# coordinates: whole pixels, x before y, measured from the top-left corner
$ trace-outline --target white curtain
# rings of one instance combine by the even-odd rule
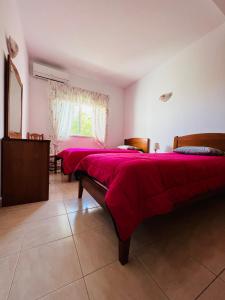
[[[107,110],[106,108],[99,105],[95,105],[97,106],[94,106],[94,112],[93,129],[93,133],[95,137],[98,141],[104,145],[105,144],[107,128]]]
[[[81,105],[87,105],[92,108],[93,114],[92,121],[93,135],[99,142],[105,145],[107,131],[108,109],[108,105],[109,97],[105,95],[98,93],[73,87],[69,87],[63,84],[51,81],[49,81],[49,93],[50,115],[50,120],[53,140],[60,140],[68,138],[70,135],[72,123],[75,114],[75,110],[77,106]]]

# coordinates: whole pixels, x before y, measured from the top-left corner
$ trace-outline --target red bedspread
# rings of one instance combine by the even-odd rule
[[[114,218],[121,239],[126,240],[132,234],[135,229],[145,218],[160,214],[166,213],[174,209],[177,204],[187,201],[199,195],[225,186],[225,157],[221,156],[207,156],[185,155],[172,153],[162,154],[136,154],[103,154],[89,155],[81,161],[76,170],[85,172],[109,188],[108,189],[106,196],[106,203]]]
[[[57,156],[63,159],[63,170],[64,174],[70,174],[74,172],[78,164],[81,160],[82,159],[88,155],[92,154],[105,153],[122,153],[126,152],[137,153],[140,151],[134,150],[127,150],[121,149],[115,148],[117,149],[103,149],[95,148],[97,149],[91,148],[69,148],[60,152]]]

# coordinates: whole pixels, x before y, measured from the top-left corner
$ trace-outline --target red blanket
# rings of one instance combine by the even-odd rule
[[[103,149],[95,148],[97,149],[91,148],[69,148],[64,150],[57,154],[57,156],[63,159],[63,170],[64,174],[70,174],[74,172],[78,164],[81,160],[82,159],[88,155],[92,154],[105,153],[122,153],[127,152],[136,153],[140,152],[136,150],[131,150],[117,149],[119,148],[113,149]]]
[[[135,229],[145,218],[160,214],[163,214],[173,210],[176,205],[182,202],[188,201],[192,198],[209,191],[213,191],[225,186],[225,157],[221,156],[207,156],[187,155],[171,153],[165,154],[103,154],[89,155],[81,161],[76,170],[85,172],[109,188],[106,194],[106,203],[115,221],[121,239],[126,240],[132,234]]]

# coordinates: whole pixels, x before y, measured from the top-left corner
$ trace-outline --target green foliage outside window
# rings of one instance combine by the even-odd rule
[[[71,135],[79,135],[79,118],[74,118],[73,122],[72,123],[71,131]]]
[[[92,133],[92,120],[91,116],[87,114],[84,112],[82,112],[81,115],[81,122],[80,135],[86,136],[90,136],[94,135]]]
[[[92,115],[91,110],[89,107],[83,106],[81,107],[79,107],[74,116],[71,129],[71,135],[91,136],[93,136],[92,119]]]

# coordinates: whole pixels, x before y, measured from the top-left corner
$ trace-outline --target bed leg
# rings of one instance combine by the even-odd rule
[[[125,241],[123,241],[119,239],[119,260],[122,265],[124,265],[128,262],[129,256],[130,242],[130,238]]]
[[[72,182],[72,178],[73,174],[72,173],[68,175],[68,182]]]
[[[83,191],[83,187],[81,181],[82,180],[79,180],[79,184],[78,197],[79,199],[82,198]]]

